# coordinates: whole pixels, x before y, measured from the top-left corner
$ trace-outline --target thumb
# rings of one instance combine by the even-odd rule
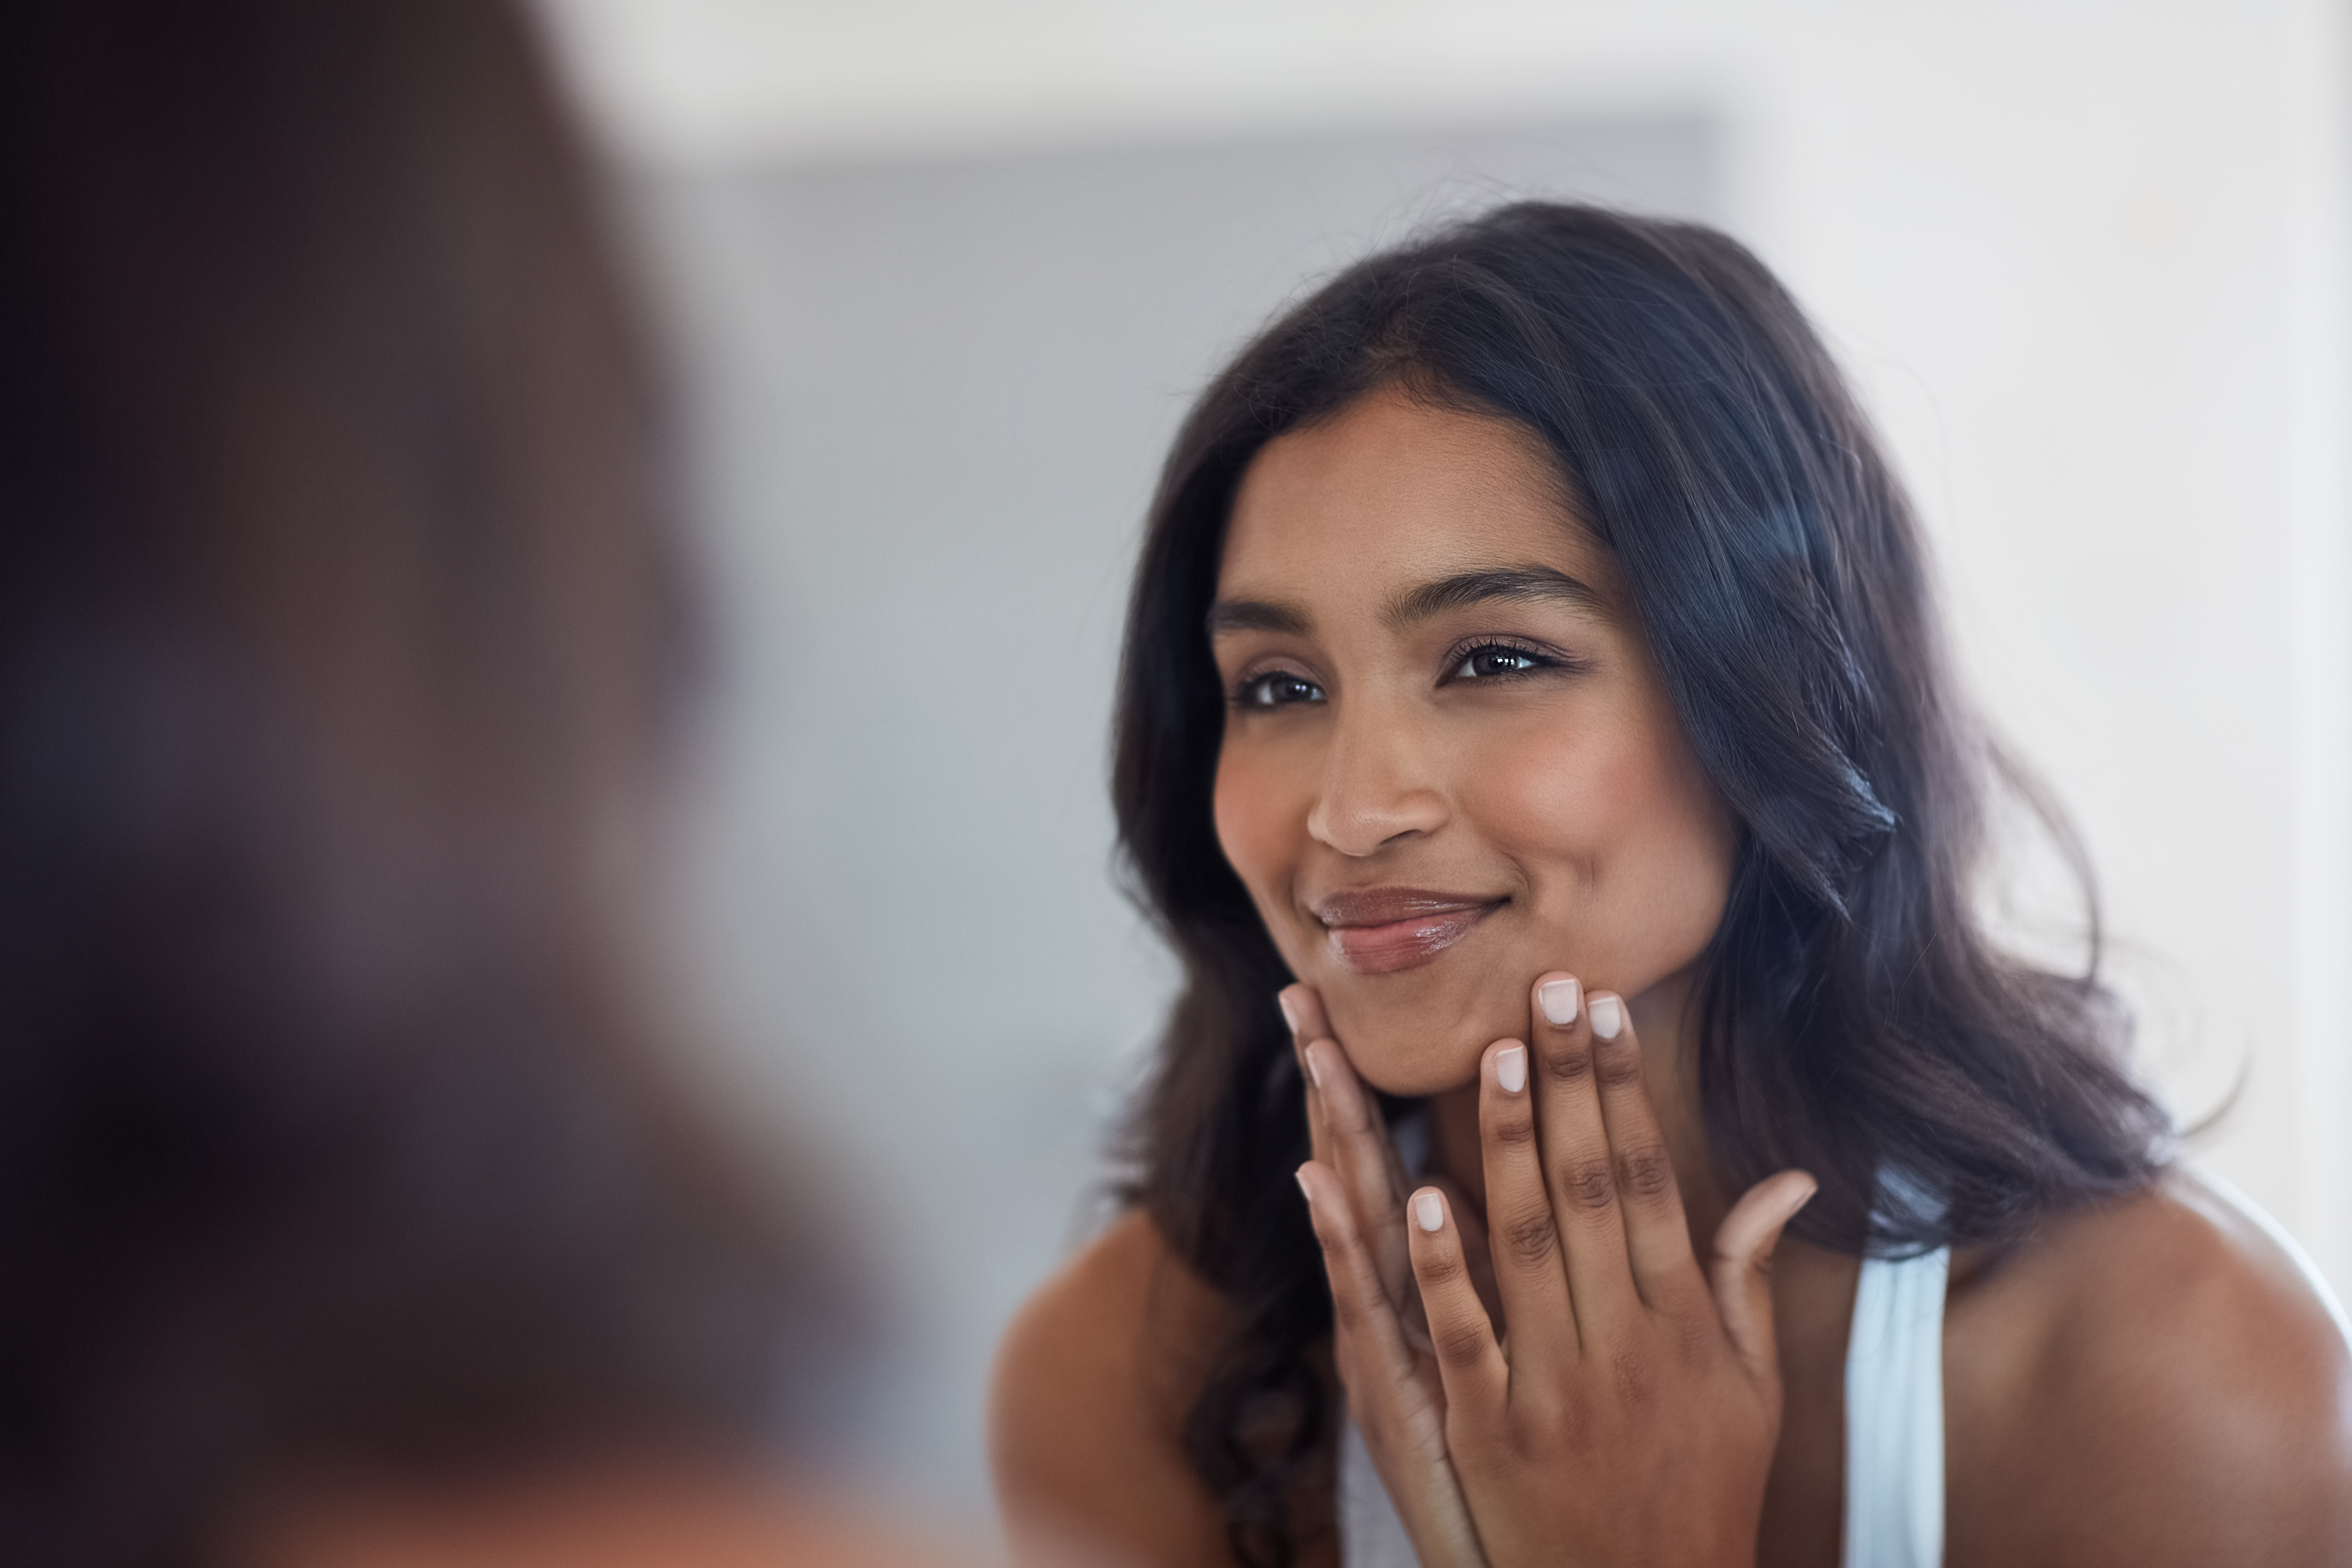
[[[1770,1259],[1785,1226],[1815,1193],[1819,1184],[1802,1170],[1777,1173],[1748,1190],[1721,1223],[1716,1236],[1709,1275],[1719,1314],[1751,1381],[1778,1390],[1778,1366],[1769,1273]]]

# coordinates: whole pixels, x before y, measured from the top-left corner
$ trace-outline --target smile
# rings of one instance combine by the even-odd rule
[[[1331,895],[1316,905],[1313,914],[1326,927],[1328,946],[1336,962],[1358,974],[1392,973],[1427,963],[1468,935],[1475,926],[1507,900],[1431,892],[1419,889],[1386,889]]]

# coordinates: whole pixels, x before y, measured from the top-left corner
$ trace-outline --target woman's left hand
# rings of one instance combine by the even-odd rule
[[[1573,979],[1556,972],[1536,982],[1530,1042],[1497,1041],[1480,1062],[1480,1128],[1494,1280],[1508,1335],[1499,1339],[1472,1276],[1472,1252],[1449,1194],[1426,1185],[1407,1199],[1409,1249],[1442,1396],[1444,1446],[1479,1545],[1493,1568],[1534,1564],[1753,1564],[1766,1479],[1779,1432],[1780,1397],[1768,1265],[1780,1230],[1815,1189],[1803,1172],[1783,1172],[1749,1189],[1717,1228],[1708,1271],[1698,1266],[1668,1152],[1647,1094],[1638,1044],[1623,1000],[1603,993],[1580,1005]],[[1318,1212],[1339,1323],[1378,1317],[1378,1304],[1359,1298],[1379,1272],[1360,1225],[1329,1223]],[[1328,1039],[1313,1046],[1325,1082],[1318,1099],[1366,1099],[1340,1049]],[[1414,1403],[1383,1396],[1361,1400],[1360,1418]],[[1376,1458],[1413,1443],[1367,1430]],[[1349,1075],[1335,1098],[1332,1073]]]

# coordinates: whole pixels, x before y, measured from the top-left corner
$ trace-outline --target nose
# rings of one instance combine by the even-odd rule
[[[1434,832],[1448,819],[1448,800],[1429,763],[1429,749],[1407,715],[1382,705],[1337,712],[1320,790],[1307,823],[1311,837],[1350,858],[1366,858],[1402,839]]]

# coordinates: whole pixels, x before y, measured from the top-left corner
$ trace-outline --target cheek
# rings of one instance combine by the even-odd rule
[[[1282,906],[1303,838],[1307,803],[1291,799],[1297,793],[1282,767],[1259,746],[1228,745],[1220,753],[1213,797],[1215,832],[1225,857],[1264,914]],[[1269,920],[1279,936],[1281,921]]]
[[[1520,863],[1529,881],[1538,922],[1565,952],[1580,953],[1593,981],[1634,994],[1695,961],[1718,925],[1727,897],[1737,832],[1673,724],[1646,714],[1641,718],[1546,728],[1480,760],[1475,814],[1496,846]]]

